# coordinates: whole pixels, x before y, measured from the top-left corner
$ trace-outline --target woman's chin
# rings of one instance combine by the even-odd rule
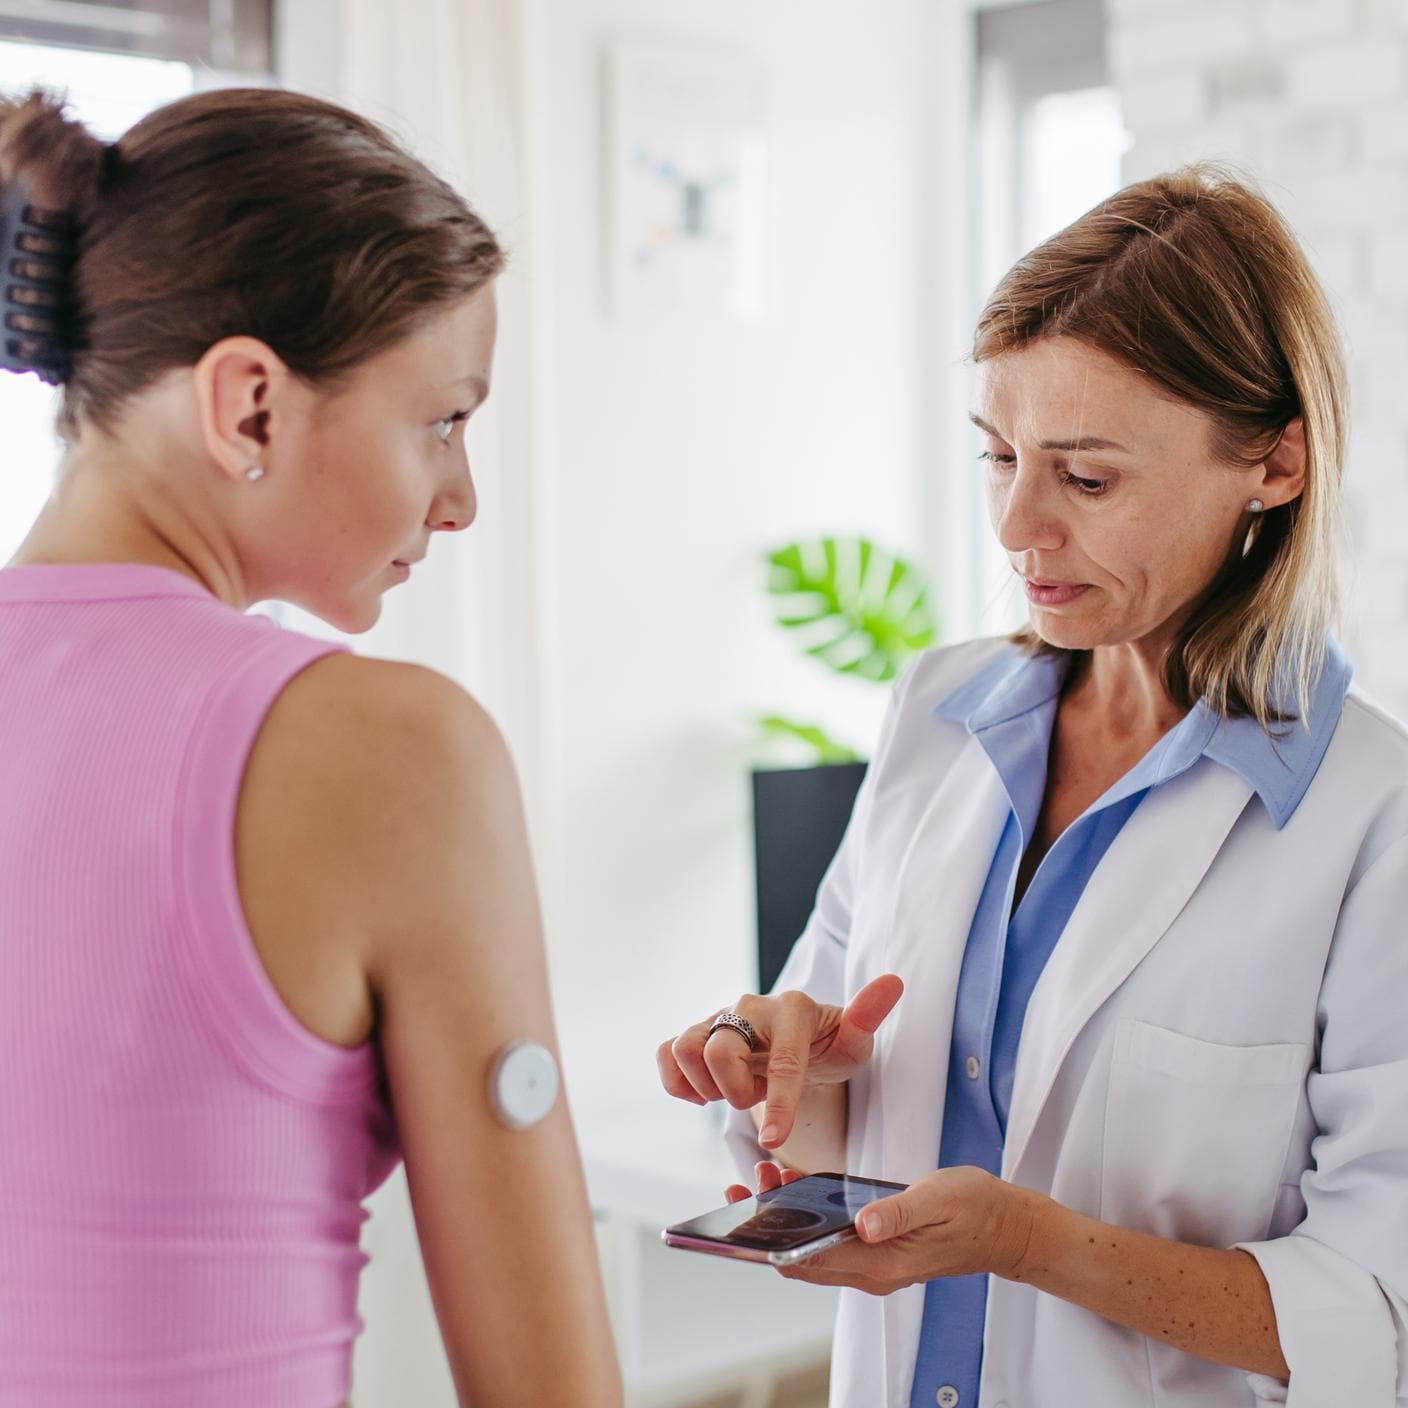
[[[362,635],[378,623],[382,612],[382,601],[379,593],[372,593],[366,599],[334,601],[303,601],[294,603],[340,633],[348,635]]]
[[[1104,647],[1113,647],[1171,639],[1172,633],[1167,625],[1152,632],[1147,627],[1108,621],[1077,621],[1033,608],[1029,613],[1029,627],[1045,644],[1055,649],[1084,652]]]
[[[1096,646],[1107,643],[1102,633],[1092,623],[1083,623],[1034,607],[1029,610],[1029,627],[1045,644],[1057,649],[1076,651],[1090,650]]]

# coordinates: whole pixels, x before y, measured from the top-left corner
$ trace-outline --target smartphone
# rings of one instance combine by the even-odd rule
[[[782,1266],[791,1265],[855,1237],[855,1218],[866,1205],[904,1190],[907,1184],[854,1177],[837,1173],[818,1173],[664,1229],[661,1239],[669,1246]]]

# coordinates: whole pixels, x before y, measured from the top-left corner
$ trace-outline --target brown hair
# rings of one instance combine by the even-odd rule
[[[70,435],[83,423],[107,424],[124,402],[171,369],[192,365],[221,337],[244,334],[266,341],[298,376],[315,383],[329,382],[397,341],[446,305],[476,292],[501,272],[504,256],[492,233],[459,195],[372,123],[340,107],[303,95],[269,88],[208,91],[161,107],[108,147],[65,115],[63,103],[40,91],[0,103],[0,189],[19,179],[35,206],[73,218],[78,234],[72,276],[69,360],[60,425]]]
[[[1252,466],[1266,458],[1291,420],[1303,417],[1308,466],[1305,490],[1297,500],[1259,515],[1245,552],[1233,558],[1200,598],[1163,666],[1169,696],[1188,709],[1200,698],[1224,715],[1251,714],[1265,727],[1280,717],[1274,698],[1283,668],[1290,668],[1302,715],[1338,605],[1334,552],[1346,427],[1345,375],[1338,335],[1326,298],[1289,227],[1266,199],[1216,168],[1196,166],[1128,186],[1029,253],[999,283],[977,321],[973,356],[979,362],[1048,335],[1078,338],[1142,373],[1166,393],[1209,414],[1214,424],[1213,453],[1229,464]],[[1015,638],[1031,652],[1048,648],[1028,629]]]

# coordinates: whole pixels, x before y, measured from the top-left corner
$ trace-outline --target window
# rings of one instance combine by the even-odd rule
[[[177,61],[230,74],[267,74],[271,68],[272,0],[104,0],[0,0],[0,39],[19,39],[42,45],[93,50],[109,54],[139,55]]]

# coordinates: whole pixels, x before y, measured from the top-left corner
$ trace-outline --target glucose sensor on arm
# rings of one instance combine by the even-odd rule
[[[499,1123],[512,1130],[524,1130],[537,1124],[547,1116],[556,1101],[559,1083],[558,1067],[552,1053],[539,1043],[527,1040],[515,1040],[507,1043],[497,1053],[489,1070],[488,1089],[490,1105]]]

